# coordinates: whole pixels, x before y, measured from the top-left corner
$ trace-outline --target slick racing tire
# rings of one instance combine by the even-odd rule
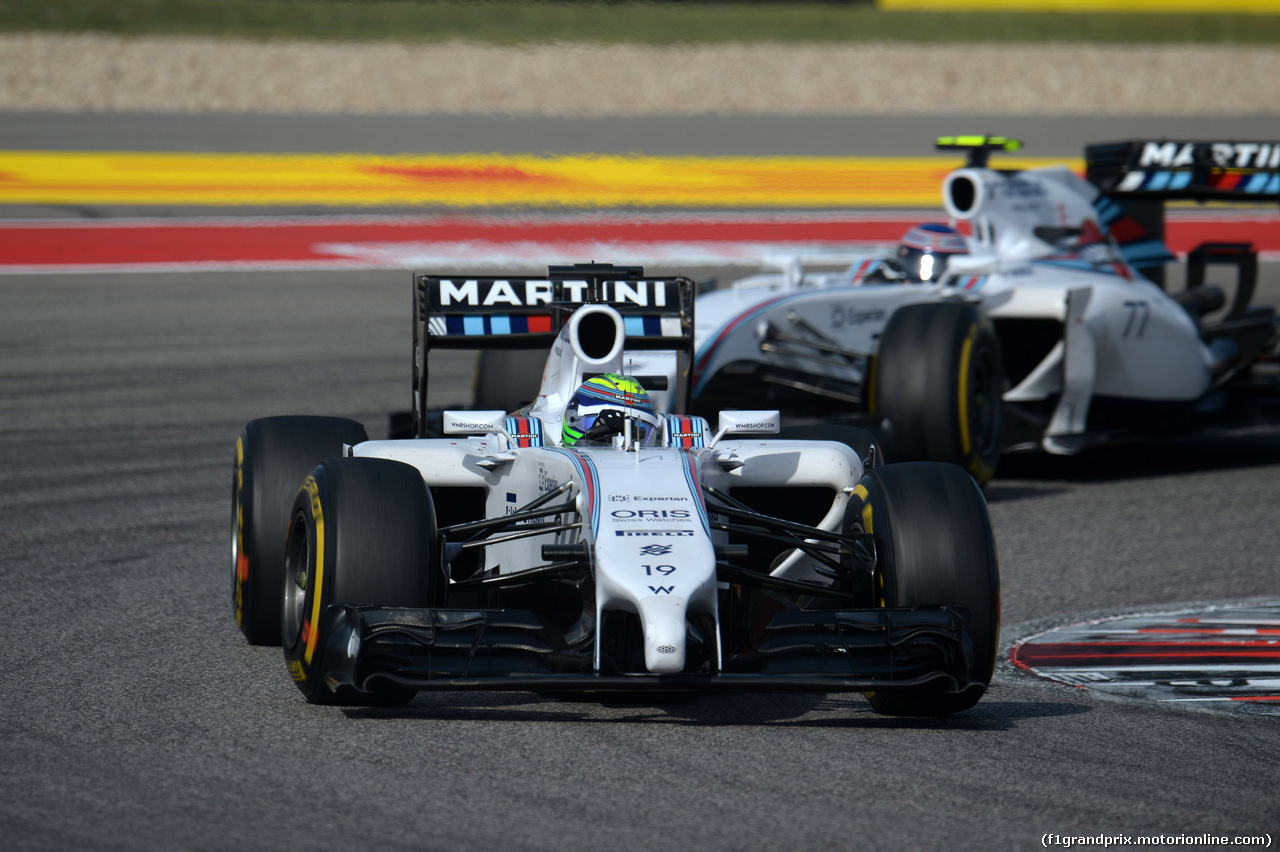
[[[502,410],[508,412],[515,412],[535,399],[540,388],[545,360],[533,356],[527,351],[505,350],[482,350],[479,354],[473,386],[474,394],[474,408],[481,410]]]
[[[973,306],[959,303],[928,303],[905,306],[895,311],[884,329],[870,369],[866,395],[869,413],[889,423],[888,454],[897,461],[930,460],[954,463],[968,470],[977,482],[984,485],[993,476],[1001,455],[1003,434],[1002,400],[1004,377],[1001,349],[990,320]]]
[[[998,562],[995,542],[983,494],[971,476],[957,466],[930,462],[913,462],[885,466],[866,473],[849,504],[848,526],[873,534],[877,561],[872,580],[873,606],[884,608],[942,605],[966,608],[973,653],[969,671],[971,689],[958,693],[941,693],[931,689],[885,690],[867,694],[874,709],[887,715],[934,716],[962,711],[975,705],[992,679],[998,649],[1000,598]]]
[[[336,692],[324,681],[326,651],[333,628],[331,605],[340,604],[419,608],[437,604],[439,562],[436,551],[436,525],[433,501],[418,469],[400,462],[373,458],[340,458],[323,461],[306,478],[292,506],[284,559],[286,577],[283,599],[284,658],[293,680],[310,703],[374,706],[401,705],[413,697],[414,692],[394,689],[365,693],[344,685]]]
[[[281,416],[250,421],[236,441],[232,486],[231,559],[233,608],[237,624],[252,645],[279,645],[281,641],[281,616],[280,603],[284,580],[284,546],[291,508],[302,480],[322,459],[341,456],[344,444],[354,445],[368,440],[364,427],[355,421],[337,418],[302,416]]]

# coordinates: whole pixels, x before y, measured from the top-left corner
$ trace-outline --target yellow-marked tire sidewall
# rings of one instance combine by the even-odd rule
[[[282,416],[250,420],[237,440],[233,471],[232,532],[233,611],[242,633],[255,645],[281,645],[281,598],[284,587],[284,547],[293,504],[301,481],[321,461],[341,455],[344,444],[354,445],[368,439],[362,424],[347,419],[306,416]]]
[[[869,533],[874,536],[877,570],[872,574],[868,597],[858,601],[858,605],[879,608],[886,608],[886,581],[885,572],[879,569],[879,565],[891,565],[893,558],[890,519],[887,512],[883,510],[881,494],[878,479],[867,473],[855,487],[846,511],[845,529]],[[866,696],[873,706],[884,699],[873,692],[866,692]],[[882,506],[877,512],[877,503]]]
[[[956,380],[954,400],[957,421],[958,459],[980,485],[985,485],[994,475],[1000,452],[1001,425],[997,421],[995,447],[981,446],[983,437],[975,433],[972,422],[979,399],[974,396],[979,389],[974,386],[982,374],[974,375],[975,359],[982,359],[987,369],[1002,374],[1002,365],[993,327],[987,317],[979,314],[968,327],[960,344],[956,368]],[[999,410],[985,414],[999,420]],[[984,396],[981,401],[991,406],[991,401]]]
[[[235,621],[238,627],[243,625],[247,573],[243,570],[247,565],[247,556],[244,546],[244,510],[243,495],[244,483],[243,460],[243,433],[237,437],[233,465],[231,513],[231,556],[232,602]]]
[[[868,472],[855,488],[847,512],[848,527],[873,533],[878,566],[872,577],[870,605],[879,608],[934,604],[966,606],[980,622],[970,676],[985,685],[992,678],[999,639],[999,588],[998,557],[984,498],[974,482],[956,466],[922,462],[890,465]],[[898,573],[911,568],[899,564],[902,559],[910,559],[912,538],[943,546],[926,548],[938,555],[953,550],[964,563],[955,563],[954,589],[938,600],[916,599],[921,593],[909,591],[899,580]],[[866,694],[877,711],[895,715],[937,715],[966,709],[977,701],[977,695],[937,695],[894,690]],[[945,590],[948,582],[927,581],[924,585]],[[898,547],[904,535],[907,550]],[[912,517],[900,517],[904,511],[912,511]],[[909,525],[905,530],[896,527],[903,522]],[[931,566],[938,559],[926,559]]]
[[[893,461],[932,460],[957,464],[968,470],[980,484],[992,478],[1001,450],[1000,391],[990,391],[990,383],[1003,384],[999,347],[991,321],[972,305],[950,302],[923,302],[897,308],[886,325],[869,368],[866,392],[869,412],[889,423],[887,452]],[[975,421],[992,426],[994,430],[973,431]],[[975,418],[975,401],[981,400],[984,416]]]
[[[305,696],[312,701],[322,701],[330,691],[323,683],[323,649],[320,621],[329,602],[332,579],[325,574],[325,567],[332,564],[332,536],[325,536],[325,504],[330,501],[321,492],[325,478],[316,471],[307,477],[299,491],[292,510],[286,549],[286,583],[296,584],[299,572],[305,572],[305,593],[293,619],[286,608],[283,642],[286,664],[291,677]],[[292,606],[286,594],[285,608]]]
[[[388,459],[355,457],[330,459],[319,464],[305,480],[294,501],[285,559],[286,582],[283,606],[284,655],[290,676],[310,702],[351,706],[397,706],[411,699],[415,692],[381,684],[366,693],[346,683],[334,691],[325,680],[331,662],[344,665],[344,660],[326,660],[326,656],[338,653],[331,644],[344,610],[339,605],[423,608],[442,604],[434,504],[420,472],[410,465]]]

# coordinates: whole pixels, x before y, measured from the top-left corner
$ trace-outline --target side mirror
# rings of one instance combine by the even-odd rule
[[[711,443],[713,447],[725,434],[777,434],[780,430],[780,412],[776,410],[732,410],[720,412],[716,434]]]
[[[480,411],[444,411],[443,416],[442,431],[446,434],[452,435],[459,434],[463,435],[474,434],[501,434],[504,430],[507,412],[500,410],[482,410]]]

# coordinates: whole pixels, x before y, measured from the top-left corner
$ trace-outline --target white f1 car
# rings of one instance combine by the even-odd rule
[[[945,177],[941,194],[952,225],[967,224],[967,238],[941,225],[906,240],[897,257],[869,258],[838,274],[763,273],[699,296],[692,412],[705,413],[745,396],[795,416],[848,417],[877,431],[891,460],[934,459],[960,464],[985,483],[1003,452],[1028,451],[1073,454],[1090,445],[1142,432],[1202,426],[1215,416],[1230,418],[1234,401],[1276,391],[1276,377],[1257,370],[1275,361],[1280,330],[1273,307],[1250,307],[1258,267],[1249,244],[1209,244],[1190,253],[1185,291],[1171,295],[1163,291],[1163,202],[1173,199],[1224,199],[1255,202],[1280,200],[1280,144],[1136,142],[1089,146],[1087,181],[1063,166],[1010,172],[986,167],[988,151],[1016,146],[1015,140],[974,137],[939,141],[940,148],[969,150],[969,164]],[[1207,264],[1235,265],[1237,284],[1228,310],[1222,289],[1204,283]],[[905,268],[907,255],[935,264],[929,269]]]
[[[310,702],[394,705],[430,689],[585,691],[773,690],[860,691],[884,714],[934,715],[966,709],[978,701],[992,677],[998,640],[999,580],[994,540],[982,492],[961,468],[931,461],[869,468],[845,442],[778,439],[777,411],[723,411],[713,431],[702,417],[658,414],[641,389],[629,389],[587,417],[574,405],[585,384],[638,382],[658,396],[687,394],[693,347],[693,281],[646,279],[639,268],[553,267],[545,279],[415,276],[413,438],[369,441],[361,424],[337,418],[281,417],[250,421],[236,443],[232,517],[233,597],[237,623],[252,643],[282,643],[290,675]],[[551,347],[537,399],[526,411],[445,411],[439,438],[427,438],[427,350],[478,346]]]

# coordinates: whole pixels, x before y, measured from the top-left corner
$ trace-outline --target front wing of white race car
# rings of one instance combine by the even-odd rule
[[[596,634],[568,635],[527,609],[394,609],[358,606],[333,606],[327,612],[326,680],[333,689],[346,685],[369,693],[390,687],[416,690],[751,691],[870,691],[897,688],[935,687],[941,692],[961,692],[974,687],[968,676],[972,652],[960,610],[943,607],[896,609],[806,611],[782,610],[769,620],[757,653],[704,671],[670,674],[596,673],[591,665]]]

